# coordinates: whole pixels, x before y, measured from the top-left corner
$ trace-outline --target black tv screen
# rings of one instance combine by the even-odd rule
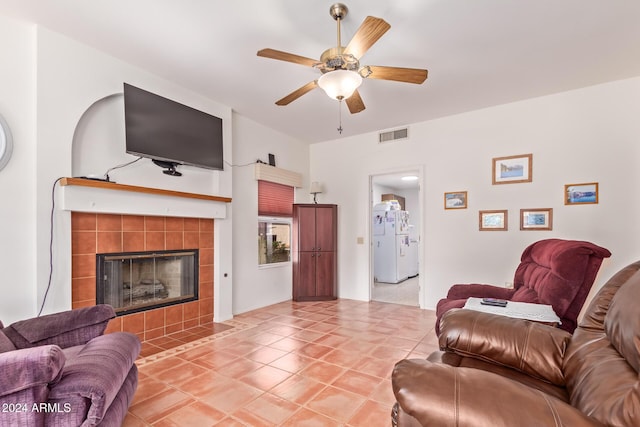
[[[223,140],[222,119],[131,85],[124,82],[124,98],[126,145],[126,152],[132,154],[158,160],[190,165],[215,170],[223,170]]]

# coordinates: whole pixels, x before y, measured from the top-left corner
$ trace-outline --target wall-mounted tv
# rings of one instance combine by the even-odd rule
[[[164,163],[189,165],[216,170],[223,170],[223,138],[222,119],[177,102],[152,93],[128,84],[124,82],[124,96],[126,152],[131,154],[150,158],[164,167],[169,167]]]

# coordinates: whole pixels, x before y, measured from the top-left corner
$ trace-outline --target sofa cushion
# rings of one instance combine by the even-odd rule
[[[7,396],[11,394],[38,386],[42,386],[46,389],[49,386],[56,383],[61,376],[63,367],[65,363],[65,356],[60,347],[53,345],[27,349],[20,349],[0,354],[0,366],[2,366],[2,376],[0,376],[0,396]],[[33,403],[31,402],[20,402],[23,403]]]
[[[523,287],[530,288],[536,292],[538,303],[551,305],[556,313],[562,320],[560,327],[570,332],[576,328],[576,320],[597,274],[603,258],[612,255],[608,250],[588,242],[574,240],[552,239],[546,239],[535,243],[526,248],[521,257],[521,262],[516,271],[514,278],[514,286],[517,290]]]
[[[110,407],[126,378],[140,351],[140,342],[135,334],[124,332],[116,332],[95,338],[88,343],[78,352],[71,350],[60,381],[50,392],[49,399],[53,401],[66,402],[75,402],[80,406],[83,401],[86,406],[81,412],[86,412],[87,424],[92,425],[100,423],[106,411]]]
[[[4,333],[2,329],[0,329],[0,353],[15,350],[16,348],[6,335]]]
[[[581,411],[597,419],[604,424],[614,426],[637,425],[637,409],[640,398],[640,383],[638,375],[638,349],[632,350],[637,344],[639,337],[637,301],[640,296],[640,262],[636,262],[617,273],[603,286],[591,302],[579,327],[575,330],[565,356],[563,368],[572,405]]]
[[[519,302],[532,303],[536,304],[540,303],[537,292],[533,289],[523,286],[518,289],[513,295],[511,299],[512,301]]]
[[[476,427],[511,426],[601,426],[592,421],[587,415],[578,411],[565,402],[505,377],[474,368],[457,367],[418,359],[403,359],[395,365],[392,375],[392,389],[399,405],[407,414],[415,418],[420,426],[472,426]]]
[[[640,271],[628,280],[627,284],[619,289],[613,298],[610,305],[609,310],[605,318],[604,327],[606,334],[612,345],[624,358],[633,368],[636,372],[640,372],[640,317],[637,311],[638,301],[640,301],[640,286],[630,286],[631,282],[640,283]]]
[[[21,348],[49,344],[55,344],[63,348],[85,343],[96,336],[103,333],[109,319],[115,317],[115,312],[111,306],[102,304],[94,306],[47,315],[16,322],[5,328],[7,335],[15,345]]]
[[[477,359],[516,370],[543,381],[563,387],[565,383],[562,371],[562,363],[566,348],[571,336],[568,332],[535,322],[471,310],[462,310],[451,310],[444,314],[441,320],[441,334],[438,339],[440,348],[458,355]],[[467,325],[474,325],[470,329]]]
[[[474,358],[462,356],[455,353],[442,351],[437,351],[430,354],[426,359],[431,362],[446,364],[455,367],[462,367],[478,369],[499,375],[521,383],[529,387],[537,389],[547,394],[555,397],[565,402],[569,402],[569,397],[566,388],[533,377],[525,373],[504,366]]]
[[[532,256],[530,260],[520,265],[516,274],[521,273],[521,279],[524,283],[523,287],[533,290],[536,294],[540,303],[552,305],[559,316],[563,317],[583,281],[584,273],[590,258],[589,254],[581,254],[578,250],[570,256],[565,253],[555,254],[555,250],[549,249],[545,256],[536,258]],[[568,266],[563,266],[560,261],[568,263]],[[558,259],[551,258],[556,255]]]

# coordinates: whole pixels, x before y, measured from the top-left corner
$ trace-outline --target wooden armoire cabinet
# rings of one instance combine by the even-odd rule
[[[298,301],[327,300],[337,298],[337,205],[327,204],[293,204],[293,211],[292,250],[293,272],[293,300]]]

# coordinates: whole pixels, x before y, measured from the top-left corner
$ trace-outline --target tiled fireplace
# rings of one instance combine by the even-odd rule
[[[142,340],[152,339],[213,321],[214,233],[214,220],[210,218],[192,218],[72,212],[71,217],[72,241],[72,308],[96,305],[96,254],[132,252],[136,253],[148,251],[169,251],[187,249],[197,249],[199,262],[198,275],[198,300],[177,304],[119,316],[110,322],[108,331],[126,331],[134,333]]]
[[[178,250],[155,250],[147,251],[97,254],[96,304],[110,304],[118,315],[128,314],[196,300],[198,299],[198,291],[197,287],[199,266],[198,259],[199,249],[180,249]]]

